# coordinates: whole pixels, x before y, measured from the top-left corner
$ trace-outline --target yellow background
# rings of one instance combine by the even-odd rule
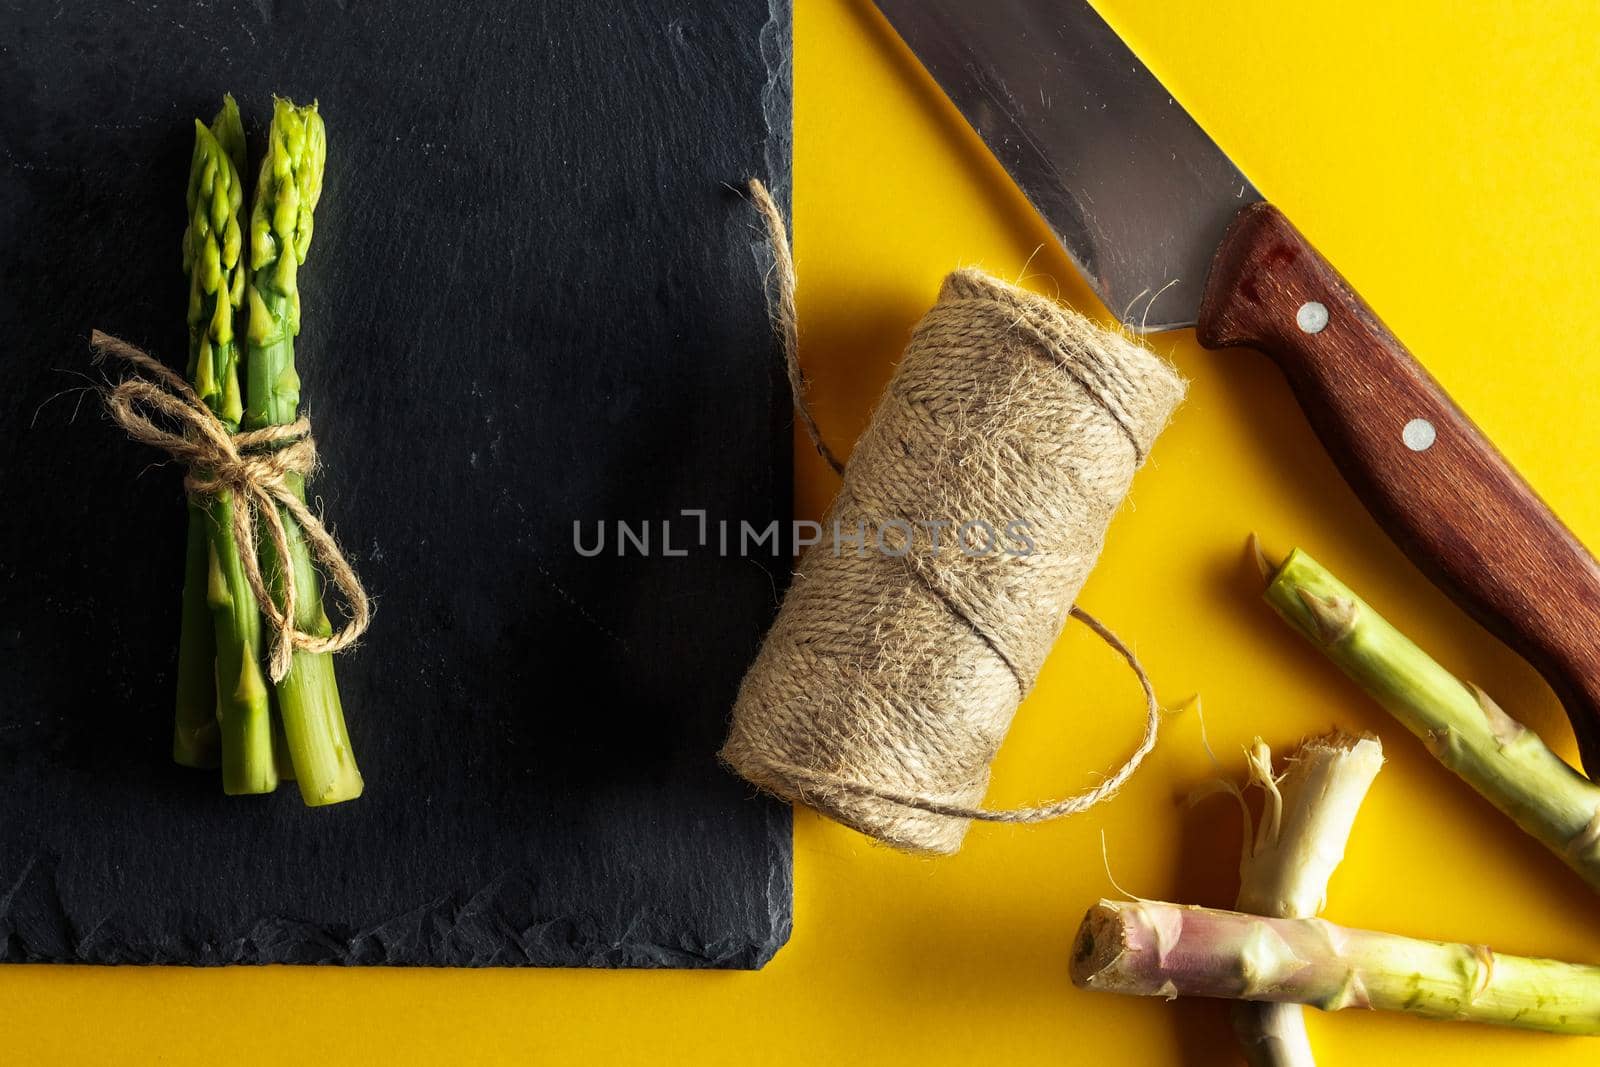
[[[0,968],[6,1054],[12,1063],[451,1064],[560,1058],[598,1062],[811,1063],[1206,1064],[1234,1061],[1225,1012],[1217,1003],[1146,1001],[1077,992],[1065,978],[1070,937],[1085,907],[1112,890],[1101,859],[1101,832],[1118,882],[1137,894],[1224,905],[1233,893],[1238,819],[1223,801],[1185,812],[1178,799],[1212,774],[1192,711],[1170,719],[1156,754],[1115,803],[1063,822],[1030,829],[976,828],[959,857],[929,861],[894,854],[806,812],[797,815],[795,937],[761,974],[263,969]],[[1587,543],[1599,546],[1600,330],[1592,253],[1600,234],[1600,29],[1590,0],[1383,0],[1289,4],[1276,0],[1101,0],[1100,8],[1211,134],[1344,272]],[[1278,748],[1334,724],[1381,733],[1389,754],[1334,883],[1327,915],[1338,921],[1600,963],[1600,903],[1560,865],[1459,784],[1266,611],[1240,546],[1252,529],[1278,550],[1305,545],[1454,671],[1479,682],[1571,757],[1561,710],[1529,669],[1483,634],[1413,572],[1367,518],[1322,454],[1275,371],[1251,352],[1206,353],[1183,333],[1154,340],[1193,382],[1189,398],[1138,479],[1082,602],[1136,644],[1166,703],[1202,694],[1210,742],[1230,771],[1257,732]],[[948,268],[977,264],[1101,313],[1047,233],[864,2],[797,0],[795,205],[803,350],[823,431],[841,445],[857,434],[909,331]],[[1137,738],[1139,695],[1111,653],[1070,629],[1001,753],[992,802],[1021,802],[1083,787]],[[1600,1042],[1348,1011],[1309,1019],[1321,1063],[1593,1064]],[[813,455],[798,448],[800,514],[819,514],[835,482]]]

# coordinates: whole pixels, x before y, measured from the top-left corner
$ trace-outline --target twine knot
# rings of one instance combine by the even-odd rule
[[[111,388],[104,401],[112,419],[133,439],[161,450],[187,467],[184,487],[190,497],[211,498],[233,495],[232,530],[242,568],[257,605],[274,636],[268,658],[268,678],[277,683],[288,673],[294,652],[335,653],[357,641],[370,624],[371,604],[354,570],[319,517],[304,503],[299,482],[315,468],[317,456],[309,420],[303,416],[288,424],[232,433],[182,377],[141,349],[95,329],[90,344],[100,357],[110,356],[131,366],[135,373]],[[339,591],[346,605],[346,623],[331,636],[308,632],[295,623],[302,594],[289,557],[290,532],[285,516],[298,527],[312,557]],[[281,602],[269,588],[258,559],[258,521],[277,557]],[[177,431],[157,423],[157,416],[169,422]]]

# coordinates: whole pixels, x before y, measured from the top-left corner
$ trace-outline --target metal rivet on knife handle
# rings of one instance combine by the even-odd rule
[[[1436,439],[1436,431],[1434,425],[1426,419],[1420,418],[1413,418],[1404,425],[1402,432],[1402,439],[1407,448],[1415,452],[1425,451],[1433,445]]]
[[[1309,301],[1302,304],[1298,309],[1296,316],[1297,325],[1302,332],[1309,334],[1318,334],[1328,325],[1329,314],[1327,309],[1321,302]]]

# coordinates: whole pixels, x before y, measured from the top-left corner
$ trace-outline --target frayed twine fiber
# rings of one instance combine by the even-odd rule
[[[740,689],[722,759],[750,782],[906,851],[945,854],[957,851],[971,821],[1032,822],[1082,811],[1116,792],[1155,744],[1159,711],[1152,688],[1133,655],[1109,630],[1073,606],[1133,476],[1185,391],[1172,367],[1150,350],[1050,301],[972,269],[952,273],[921,323],[847,465],[823,529],[875,530],[888,520],[910,521],[913,534],[905,556],[839,550],[826,537],[803,556],[780,611]],[[1143,738],[1127,761],[1092,790],[1051,803],[1003,812],[979,808],[997,750],[1069,616],[1077,616],[1129,661],[1145,690],[1147,717]],[[767,225],[776,255],[774,321],[781,326],[802,418],[815,439],[793,346],[793,280],[782,219],[764,188],[752,182],[751,194]],[[950,545],[950,530],[971,519],[1003,523],[1027,519],[1035,546],[1032,555],[969,557]],[[925,523],[950,522],[940,551]]]
[[[288,475],[308,476],[317,462],[309,421],[303,417],[290,424],[232,434],[183,378],[141,349],[95,329],[90,342],[98,356],[116,358],[136,371],[107,392],[105,403],[110,416],[131,438],[162,450],[186,465],[185,490],[194,498],[234,493],[233,536],[251,592],[275,638],[268,659],[268,677],[276,684],[288,674],[294,652],[334,653],[356,642],[369,626],[372,608],[365,590],[329,530],[289,486]],[[348,619],[338,632],[326,636],[301,630],[295,623],[298,597],[315,593],[298,589],[293,567],[279,566],[282,607],[271,594],[258,562],[256,526],[258,520],[279,561],[289,560],[288,533],[280,507],[297,523],[315,561],[320,563],[345,600]],[[158,414],[183,431],[177,434],[156,424],[148,413]]]

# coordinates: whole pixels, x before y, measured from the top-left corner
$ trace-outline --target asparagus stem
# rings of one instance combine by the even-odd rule
[[[1241,883],[1237,901],[1238,910],[1271,917],[1308,918],[1320,913],[1325,903],[1328,881],[1341,860],[1355,817],[1383,761],[1382,745],[1375,737],[1357,738],[1338,732],[1304,742],[1278,777],[1272,775],[1270,750],[1258,737],[1250,753],[1252,780],[1267,798],[1253,841],[1248,834],[1241,863]],[[1299,1004],[1243,1002],[1234,1005],[1234,1025],[1248,1062],[1255,1067],[1315,1067]]]
[[[209,560],[211,569],[210,602],[214,612],[217,641],[216,680],[222,728],[222,769],[224,793],[232,796],[274,792],[279,781],[274,754],[269,694],[260,664],[260,617],[233,535],[233,495],[224,492],[212,501],[209,513],[211,532]]]
[[[238,164],[243,159],[244,139],[237,106],[229,95],[211,128],[196,121],[196,139],[188,186],[189,223],[184,236],[183,263],[189,278],[190,376],[197,392],[228,430],[236,430],[242,413],[237,345],[232,322],[243,295],[242,234],[239,220],[243,197]],[[219,726],[224,791],[230,795],[273,792],[279,782],[272,757],[269,697],[260,666],[260,620],[232,534],[232,494],[220,493],[206,501],[198,528],[191,521],[191,534],[198,532],[205,540],[204,601],[210,612],[211,659],[204,668],[212,678],[212,718]],[[175,750],[195,727],[193,718],[180,719]],[[191,655],[190,669],[198,671]]]
[[[248,301],[246,427],[253,428],[291,423],[298,415],[300,382],[294,364],[294,340],[299,331],[301,307],[296,274],[308,251],[325,158],[325,132],[315,104],[301,108],[278,98],[251,211]],[[286,744],[303,800],[309,805],[332,804],[360,796],[363,783],[351,752],[331,655],[295,652],[289,672],[275,685]],[[279,560],[267,537],[259,538],[261,564],[281,607],[285,565],[293,572],[297,594],[295,626],[309,633],[328,634],[332,630],[321,604],[320,580],[299,526],[280,509],[288,543],[288,561]],[[304,500],[303,480],[292,478],[291,489]]]
[[[1308,555],[1297,549],[1277,568],[1264,593],[1269,604],[1424,743],[1428,751],[1565,862],[1596,889],[1600,891],[1600,787],[1573,769],[1547,748],[1536,734],[1506,714],[1483,691],[1468,687],[1445,670]]]
[[[1273,918],[1159,902],[1102,900],[1088,912],[1076,936],[1071,978],[1080,988],[1150,996],[1202,996],[1312,1005],[1329,1011],[1355,1007],[1408,1012],[1434,1018],[1482,1022],[1568,1034],[1600,1034],[1600,967],[1497,954],[1483,946],[1439,943],[1335,925],[1318,918]]]
[[[217,695],[214,673],[215,640],[208,596],[210,551],[207,538],[208,518],[198,503],[188,504],[188,522],[178,660],[178,682],[173,740],[173,757],[178,764],[191,767],[216,767],[220,759]]]

